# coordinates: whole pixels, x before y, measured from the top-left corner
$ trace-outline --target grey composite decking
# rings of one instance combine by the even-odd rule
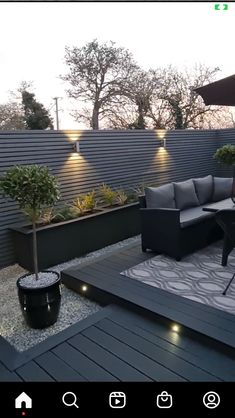
[[[88,295],[107,302],[113,300],[117,304],[112,304],[32,348],[19,354],[4,340],[0,338],[0,381],[75,381],[79,382],[94,381],[110,382],[115,381],[170,381],[174,382],[187,381],[235,381],[235,351],[233,344],[235,317],[202,304],[197,304],[174,295],[157,294],[151,286],[147,287],[120,275],[120,271],[153,255],[141,253],[139,245],[132,245],[127,248],[119,250],[109,255],[103,256],[96,261],[88,262],[86,266],[75,269],[71,269],[63,274],[64,280],[68,278],[70,287],[73,281],[80,285],[86,282],[89,286]],[[174,320],[181,324],[181,331],[177,334],[171,330],[172,315],[178,315]],[[75,279],[75,272],[82,280]],[[208,326],[209,334],[205,333]]]
[[[187,381],[235,381],[235,352],[225,352],[217,343],[213,346],[188,335],[179,335],[177,339],[175,334],[166,326],[153,319],[145,318],[141,315],[116,306],[110,306],[95,314],[87,320],[85,326],[81,323],[71,327],[70,334],[63,332],[40,344],[15,358],[14,366],[9,367],[0,364],[0,381],[61,381],[75,381],[79,382],[92,381],[140,381],[170,381],[174,382]]]
[[[141,253],[140,245],[137,243],[105,258],[99,261],[94,262],[84,267],[72,268],[62,273],[63,282],[69,287],[81,293],[82,285],[86,284],[88,287],[87,295],[100,302],[107,303],[107,301],[112,301],[112,303],[119,303],[131,309],[135,308],[142,309],[143,314],[153,314],[160,320],[164,321],[169,327],[174,321],[182,326],[185,332],[197,332],[200,337],[210,338],[231,348],[235,349],[235,316],[204,304],[196,302],[148,285],[120,274],[124,270],[139,263],[147,258],[152,256],[151,254]]]

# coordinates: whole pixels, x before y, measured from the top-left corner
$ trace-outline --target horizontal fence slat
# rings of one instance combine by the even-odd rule
[[[57,176],[60,185],[62,197],[60,205],[66,202],[70,202],[80,193],[85,193],[106,183],[115,188],[122,187],[130,191],[139,184],[143,183],[157,186],[172,181],[181,181],[193,177],[198,177],[213,174],[230,176],[231,172],[223,167],[219,166],[212,157],[216,149],[225,143],[235,143],[235,129],[224,129],[222,130],[183,130],[169,131],[165,132],[166,144],[166,150],[162,152],[157,130],[106,130],[94,131],[90,130],[42,131],[16,131],[0,132],[0,175],[10,167],[16,165],[34,164],[47,165],[53,174]],[[0,197],[0,268],[15,262],[9,228],[12,225],[18,224],[24,220],[16,204],[10,200]],[[80,154],[74,154],[73,145],[76,140],[80,140]]]

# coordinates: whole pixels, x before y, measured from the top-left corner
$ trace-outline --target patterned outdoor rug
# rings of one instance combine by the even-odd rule
[[[225,289],[235,270],[235,249],[230,254],[228,260],[228,265],[225,267],[221,266],[222,242],[220,241],[204,249],[183,258],[179,263],[173,259],[163,255],[156,256],[146,261],[126,270],[120,273],[130,278],[138,280],[149,285],[154,286],[192,300],[212,306],[235,315],[235,279],[229,288],[225,296],[221,294]]]

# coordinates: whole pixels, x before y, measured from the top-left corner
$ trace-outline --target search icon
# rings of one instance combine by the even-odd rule
[[[76,408],[80,408],[79,407],[76,402],[77,402],[77,398],[75,394],[72,392],[66,392],[62,397],[62,401],[64,404],[64,405],[69,407],[71,406],[75,406]]]

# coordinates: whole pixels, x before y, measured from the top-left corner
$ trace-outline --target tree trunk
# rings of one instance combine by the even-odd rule
[[[170,98],[169,103],[172,108],[172,109],[174,116],[175,123],[174,124],[174,129],[183,129],[183,117],[182,110],[178,101]]]
[[[92,116],[92,121],[91,126],[93,130],[98,130],[99,128],[99,107],[96,105],[95,104],[93,109]]]
[[[34,271],[36,279],[37,281],[39,277],[38,274],[38,261],[37,248],[37,244],[36,227],[36,222],[34,221],[32,222],[33,230],[33,255],[34,267]]]
[[[232,170],[233,180],[235,177],[235,165],[232,166]]]

